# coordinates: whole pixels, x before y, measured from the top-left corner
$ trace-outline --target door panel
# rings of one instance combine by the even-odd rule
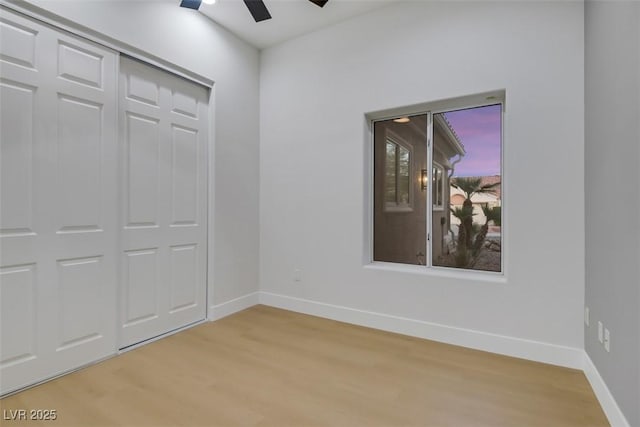
[[[33,27],[31,22],[27,22],[21,21],[27,25],[22,25],[8,15],[6,18],[0,16],[0,40],[3,40],[0,44],[0,59],[4,62],[28,68],[35,69],[36,57],[36,41],[38,33],[37,29]]]
[[[158,226],[158,201],[159,179],[159,120],[129,113],[126,117],[126,125],[128,132],[124,142],[128,167],[126,173],[126,218],[125,222],[126,227],[147,226]]]
[[[54,32],[55,49],[48,50],[56,53],[56,67],[52,84],[57,97],[56,142],[51,140],[52,134],[48,134],[56,179],[50,180],[49,194],[56,198],[52,205],[56,207],[53,243],[58,272],[55,292],[58,297],[57,311],[59,320],[55,356],[60,366],[69,369],[113,353],[116,349],[117,291],[117,206],[118,202],[117,177],[117,55],[107,49],[62,33]]]
[[[121,131],[122,149],[122,163],[126,172],[122,183],[126,201],[122,211],[123,222],[121,251],[124,268],[122,274],[122,306],[127,308],[121,315],[121,348],[134,344],[203,319],[206,314],[206,276],[207,124],[206,109],[208,94],[206,89],[168,73],[127,58],[122,58],[120,77],[120,117],[124,125]]]
[[[198,106],[197,102],[198,94],[193,91],[189,94],[176,91],[172,92],[172,106],[173,104],[172,112],[185,115],[185,116],[193,118],[198,119]]]
[[[124,321],[123,326],[129,327],[136,323],[152,320],[159,316],[158,303],[158,297],[156,289],[158,266],[158,251],[156,247],[149,249],[137,250],[125,252],[123,267],[125,271],[123,289],[125,295],[124,300],[125,304],[124,308]]]
[[[35,264],[7,267],[0,269],[0,279],[2,283],[1,314],[0,318],[1,322],[2,344],[0,348],[0,364],[2,368],[25,362],[36,357],[36,330],[37,326],[36,311],[36,301]],[[12,333],[16,325],[20,325],[21,334]]]
[[[74,232],[94,230],[100,230],[101,190],[101,170],[100,166],[102,162],[101,141],[101,135],[103,127],[102,118],[102,106],[79,99],[66,96],[59,94],[58,103],[58,133],[59,137],[57,150],[58,170],[58,200],[60,200],[60,227],[59,232]]]
[[[0,393],[4,393],[38,380],[48,368],[56,368],[45,360],[47,352],[40,343],[46,339],[46,323],[42,320],[43,290],[52,282],[46,275],[53,273],[51,266],[53,257],[44,255],[44,244],[47,232],[42,223],[47,221],[38,212],[41,206],[40,197],[44,192],[43,181],[49,177],[40,167],[46,158],[41,124],[45,118],[44,109],[44,91],[45,74],[51,71],[39,59],[42,55],[44,35],[41,28],[30,21],[0,9],[0,119],[0,156],[2,169],[1,173],[0,260],[1,341],[0,350]]]
[[[103,78],[102,71],[104,66],[103,61],[103,56],[95,52],[86,50],[76,45],[72,45],[64,41],[60,41],[58,47],[58,67],[59,77],[66,79],[79,84],[90,86],[100,89],[103,87]]]
[[[100,337],[100,319],[93,316],[92,312],[100,307],[101,282],[94,279],[102,275],[102,257],[89,257],[84,258],[58,261],[59,305],[60,312],[58,332],[58,350],[68,348]]]
[[[199,170],[198,157],[199,140],[197,130],[182,128],[174,125],[172,128],[172,159],[173,159],[171,171],[172,203],[172,216],[171,225],[190,225],[197,226],[198,208],[200,204],[198,198],[198,179],[201,174]]]
[[[174,313],[181,310],[193,307],[198,303],[196,286],[198,285],[197,274],[198,267],[197,256],[197,245],[182,245],[180,246],[173,246],[170,248],[171,268],[171,280],[170,287],[171,299],[170,312]]]
[[[157,82],[149,80],[143,77],[144,74],[139,75],[133,74],[127,74],[121,77],[125,80],[125,91],[126,89],[125,97],[129,100],[137,101],[141,103],[151,105],[149,106],[157,107],[159,102],[159,85]]]
[[[2,130],[0,168],[0,190],[2,194],[2,204],[0,208],[0,232],[4,236],[11,234],[29,233],[33,232],[32,216],[33,194],[33,178],[32,173],[33,151],[33,125],[35,94],[36,88],[2,80],[0,84],[0,97],[3,107],[0,116],[0,126]]]
[[[0,8],[0,90],[2,189],[0,235],[0,298],[2,302],[2,332],[0,350],[0,393],[5,393],[47,378],[114,353],[116,346],[117,278],[116,274],[117,232],[116,54],[105,48],[55,30],[50,27]]]

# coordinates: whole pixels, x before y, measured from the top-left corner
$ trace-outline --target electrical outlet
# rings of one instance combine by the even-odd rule
[[[301,282],[302,280],[302,271],[299,269],[294,269],[293,274],[293,278],[294,282]]]
[[[604,331],[604,340],[603,344],[606,351],[609,352],[610,352],[610,334],[609,330],[605,328]]]
[[[589,307],[585,306],[584,311],[584,322],[587,327],[590,326],[590,311]]]
[[[603,343],[603,323],[600,321],[598,321],[598,339],[600,343]]]

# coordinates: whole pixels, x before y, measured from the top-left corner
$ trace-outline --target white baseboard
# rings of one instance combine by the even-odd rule
[[[580,349],[494,334],[473,330],[454,327],[423,321],[345,307],[265,292],[260,292],[259,300],[261,304],[358,325],[461,346],[509,356],[576,369],[583,369],[584,361],[584,351]]]
[[[259,304],[259,292],[254,292],[249,294],[248,294],[223,303],[210,306],[210,309],[208,317],[212,321],[220,319],[253,306]]]
[[[608,420],[612,427],[630,427],[629,423],[617,404],[614,398],[593,362],[587,353],[584,351],[584,363],[583,370]]]

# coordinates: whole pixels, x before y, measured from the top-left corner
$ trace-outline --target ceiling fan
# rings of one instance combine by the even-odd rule
[[[262,0],[243,0],[249,11],[253,17],[256,22],[267,20],[272,18],[266,6]],[[198,10],[203,0],[182,0],[180,6],[193,9]],[[322,8],[329,0],[307,0]]]

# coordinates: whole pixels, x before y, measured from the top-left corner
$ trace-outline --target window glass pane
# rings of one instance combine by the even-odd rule
[[[392,120],[381,121],[374,123],[374,260],[408,264],[425,264],[427,259],[426,227],[427,223],[426,191],[422,190],[420,183],[421,170],[427,168],[427,151],[426,136],[427,124],[426,115],[411,116],[409,122],[397,123]]]
[[[385,202],[395,204],[396,202],[396,190],[397,192],[396,183],[396,144],[388,141],[386,144],[385,171]]]
[[[443,169],[440,165],[434,164],[433,169],[433,197],[432,195],[433,205],[434,209],[443,209]]]
[[[397,202],[399,206],[408,206],[410,197],[410,179],[409,175],[410,167],[410,152],[405,148],[399,146],[398,155],[397,185],[398,193]]]
[[[442,165],[443,199],[444,209],[437,209],[437,190],[433,192],[432,222],[432,264],[438,266],[487,271],[501,271],[502,258],[501,251],[502,242],[501,223],[501,128],[501,104],[437,114],[433,115],[433,132],[434,144],[433,151],[434,173],[437,165]]]

